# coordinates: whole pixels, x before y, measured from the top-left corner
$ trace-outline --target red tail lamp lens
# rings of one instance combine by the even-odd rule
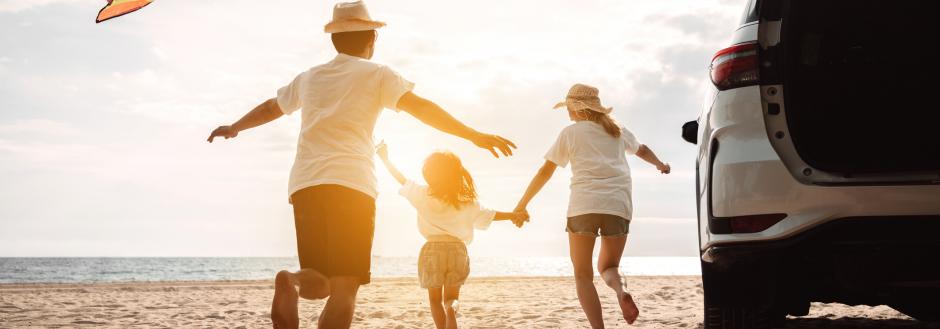
[[[732,233],[754,233],[761,232],[783,220],[788,215],[784,214],[762,214],[760,215],[753,215],[745,216],[729,217],[731,229]]]
[[[758,55],[759,45],[755,42],[750,42],[736,45],[722,50],[715,55],[711,63],[711,78],[713,83],[720,90],[724,90],[759,84],[760,81],[759,76]]]

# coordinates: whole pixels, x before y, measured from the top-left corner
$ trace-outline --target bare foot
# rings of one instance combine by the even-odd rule
[[[274,329],[299,329],[298,304],[298,294],[290,278],[290,273],[286,271],[281,271],[277,273],[275,280],[275,290],[271,312],[271,317]]]
[[[639,310],[632,297],[629,293],[623,293],[618,299],[622,312],[624,318],[628,324],[633,324],[639,315]]]

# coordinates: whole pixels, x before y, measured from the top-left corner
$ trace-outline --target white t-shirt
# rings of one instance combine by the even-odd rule
[[[590,121],[579,121],[563,129],[555,142],[544,158],[563,168],[571,162],[573,175],[570,186],[571,191],[567,216],[570,217],[592,213],[616,215],[628,219],[632,219],[632,202],[631,197],[632,183],[629,166],[624,153],[634,154],[638,151],[640,144],[632,133],[624,127],[620,138],[611,137],[600,124]]]
[[[484,208],[477,202],[462,205],[459,209],[428,194],[428,187],[409,180],[402,187],[399,192],[403,196],[417,209],[417,225],[420,233],[426,238],[436,235],[448,235],[459,239],[469,244],[472,240],[474,228],[484,230],[488,228],[492,222],[496,213],[494,210]]]
[[[376,121],[382,109],[387,108],[397,110],[397,104],[401,96],[413,89],[414,84],[404,78],[388,67],[365,59],[340,53],[332,60],[300,74],[288,85],[277,90],[277,103],[285,114],[289,114],[301,108],[301,130],[298,140],[296,157],[290,174],[288,195],[307,187],[325,184],[336,184],[360,191],[374,198],[378,195],[373,160],[374,149],[373,132]]]

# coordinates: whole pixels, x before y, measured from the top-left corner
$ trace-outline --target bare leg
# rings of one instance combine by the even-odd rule
[[[299,288],[299,296],[302,298],[311,300],[322,299],[330,296],[330,283],[328,278],[327,278],[317,271],[312,269],[303,269],[293,274],[296,279],[296,284]]]
[[[298,300],[298,296],[308,299],[321,299],[329,296],[329,282],[323,275],[316,271],[311,269],[303,269],[295,273],[284,270],[277,273],[275,280],[275,292],[272,304],[271,315],[273,328],[278,329],[294,329],[299,327],[299,322],[297,306]],[[299,295],[296,287],[300,288]]]
[[[592,236],[569,233],[569,248],[570,256],[574,269],[578,297],[583,310],[593,329],[602,329],[604,326],[601,306],[597,292],[593,282],[594,275],[592,263],[593,250],[596,238]]]
[[[615,237],[602,238],[599,258],[598,263],[598,269],[606,285],[616,292],[623,316],[628,324],[633,324],[639,315],[639,311],[631,295],[625,291],[626,285],[619,267],[620,260],[622,256],[626,242],[627,236]]]
[[[324,329],[345,328],[350,328],[354,313],[356,297],[360,284],[360,278],[351,276],[337,276],[329,278],[330,292],[330,296],[325,306],[321,312],[319,319],[318,328]]]
[[[446,318],[445,311],[443,307],[442,294],[442,288],[428,288],[429,303],[433,320],[437,329],[446,329]]]
[[[457,322],[456,317],[459,310],[459,296],[460,286],[445,286],[443,290],[443,295],[444,299],[443,303],[446,314],[446,329],[457,329]]]

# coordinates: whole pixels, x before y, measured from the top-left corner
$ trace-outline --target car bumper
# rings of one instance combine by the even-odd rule
[[[747,301],[746,296],[760,296],[768,300],[751,302],[799,303],[811,301],[874,305],[891,303],[893,299],[909,295],[913,291],[936,290],[940,293],[940,264],[937,260],[940,255],[940,215],[928,216],[851,217],[834,220],[786,239],[771,241],[731,244],[711,247],[702,253],[703,274],[721,278],[723,287],[733,287],[721,293],[726,300]]]

